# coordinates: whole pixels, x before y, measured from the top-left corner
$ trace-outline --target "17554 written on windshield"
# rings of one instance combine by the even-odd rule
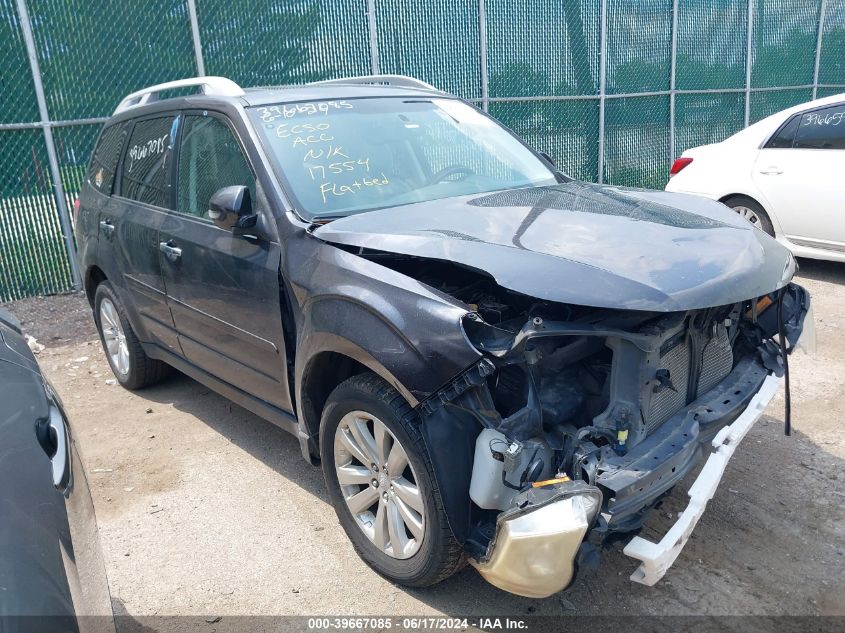
[[[380,170],[373,169],[370,157],[354,151],[341,143],[333,131],[331,123],[320,119],[332,111],[353,109],[353,104],[343,100],[277,105],[258,109],[259,116],[268,127],[274,129],[276,137],[289,145],[292,150],[301,152],[303,168],[306,174],[318,189],[323,204],[328,205],[332,198],[356,194],[374,187],[383,187],[390,184],[390,179]]]

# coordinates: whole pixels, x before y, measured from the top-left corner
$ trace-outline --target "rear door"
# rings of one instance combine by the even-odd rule
[[[161,228],[161,261],[169,303],[179,335],[180,345],[187,359],[202,369],[250,394],[287,411],[292,410],[288,388],[279,293],[280,246],[276,240],[249,236],[237,236],[215,225],[208,216],[209,200],[215,192],[226,186],[241,185],[249,187],[254,209],[264,216],[264,225],[271,226],[271,215],[252,167],[231,122],[224,116],[208,112],[186,112],[180,137],[176,184],[176,210],[170,213]]]
[[[96,247],[99,230],[99,223],[102,219],[102,212],[112,193],[119,162],[130,126],[126,121],[105,127],[99,137],[84,180],[83,190],[79,201],[80,205],[74,227],[80,249]]]
[[[172,164],[178,124],[178,113],[156,115],[136,120],[130,132],[116,180],[115,193],[100,212],[98,257],[123,302],[136,333],[143,342],[159,345],[172,352],[180,353],[173,320],[167,303],[158,250],[158,233],[170,205]]]
[[[787,121],[759,153],[753,172],[754,182],[763,193],[782,230],[790,240],[803,245],[838,249],[845,246],[845,210],[842,180],[845,169],[845,104],[838,104],[797,114]]]

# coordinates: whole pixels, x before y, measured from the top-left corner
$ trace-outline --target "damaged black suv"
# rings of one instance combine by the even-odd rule
[[[542,598],[560,590],[611,541],[630,537],[624,552],[642,562],[631,579],[654,584],[677,557],[718,484],[726,461],[773,395],[807,319],[809,295],[791,281],[797,265],[786,248],[719,203],[686,195],[590,184],[564,177],[552,163],[476,107],[416,80],[379,75],[282,88],[244,90],[224,78],[205,77],[151,87],[126,97],[100,134],[77,209],[76,229],[85,286],[106,354],[119,384],[134,390],[163,379],[172,366],[297,436],[305,458],[320,464],[341,524],[363,559],[386,578],[415,587],[437,583],[469,561],[490,583],[517,594]],[[682,477],[696,469],[689,506],[660,544],[634,536],[648,514]],[[169,91],[197,92],[167,99]]]

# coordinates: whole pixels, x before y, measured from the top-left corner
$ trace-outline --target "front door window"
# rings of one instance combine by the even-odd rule
[[[209,199],[221,188],[233,185],[247,186],[255,200],[255,177],[234,135],[228,125],[220,119],[212,116],[186,116],[182,137],[178,177],[177,200],[177,210],[182,213],[208,219]]]

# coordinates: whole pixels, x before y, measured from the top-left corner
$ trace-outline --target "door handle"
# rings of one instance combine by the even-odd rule
[[[175,245],[172,240],[159,243],[159,249],[167,258],[170,262],[177,262],[181,258],[182,250]]]
[[[48,419],[41,422],[44,426],[37,430],[38,441],[50,460],[53,484],[59,490],[64,493],[70,485],[70,472],[71,468],[70,449],[66,424],[62,412],[55,403],[49,405]]]
[[[69,449],[65,424],[61,411],[56,406],[50,407],[50,416],[49,425],[55,435],[56,447],[56,452],[51,458],[52,473],[54,486],[62,491],[68,483],[69,465]]]
[[[115,227],[110,219],[104,219],[99,222],[100,228],[104,233],[107,237],[111,237],[114,233]]]
[[[783,173],[783,172],[779,167],[775,166],[770,166],[764,169],[759,172],[764,175],[779,175]]]

